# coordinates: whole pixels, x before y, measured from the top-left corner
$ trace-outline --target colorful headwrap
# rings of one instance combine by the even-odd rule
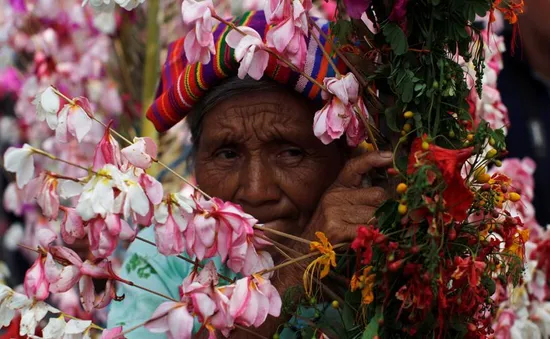
[[[163,132],[167,130],[183,119],[207,91],[222,80],[237,74],[239,64],[234,57],[234,51],[225,43],[225,38],[231,28],[223,24],[219,24],[215,29],[214,36],[216,48],[216,54],[206,66],[200,63],[188,64],[184,51],[184,37],[169,45],[167,60],[162,70],[161,79],[157,94],[157,98],[147,112],[148,119],[152,121],[158,131]],[[270,56],[269,63],[264,75],[297,91],[313,101],[322,101],[320,88],[286,66],[280,65],[274,56]],[[322,83],[324,78],[335,76],[335,71],[324,56],[315,39],[311,38],[311,34],[315,34],[328,52],[332,51],[331,46],[316,29],[311,29],[307,41],[307,54],[304,72]],[[263,11],[251,11],[232,21],[238,26],[247,26],[253,28],[265,39],[265,35],[270,27],[267,25]],[[316,18],[316,23],[325,33],[330,34],[328,21]],[[340,72],[345,73],[346,66],[335,56],[334,61]]]

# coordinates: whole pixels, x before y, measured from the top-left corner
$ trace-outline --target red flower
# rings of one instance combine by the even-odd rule
[[[465,275],[467,276],[468,282],[472,287],[478,286],[480,282],[480,276],[483,272],[486,266],[486,263],[481,261],[475,261],[470,257],[464,259],[458,256],[455,256],[454,260],[457,267],[453,274],[452,273],[452,278],[459,280]]]
[[[407,172],[409,175],[414,173],[417,168],[417,164],[434,164],[441,172],[443,179],[447,185],[445,189],[442,193],[448,212],[456,221],[460,222],[466,219],[468,210],[472,204],[473,200],[473,193],[466,187],[465,182],[461,175],[461,170],[466,160],[472,155],[473,147],[463,149],[455,150],[446,149],[432,144],[429,145],[429,149],[425,152],[422,148],[423,139],[418,138],[412,143]]]
[[[379,244],[385,241],[385,236],[379,232],[380,231],[371,225],[367,227],[363,226],[358,228],[357,232],[357,236],[352,243],[351,247],[357,252],[362,254],[363,258],[361,262],[366,265],[370,264],[372,257],[372,248],[373,244]]]

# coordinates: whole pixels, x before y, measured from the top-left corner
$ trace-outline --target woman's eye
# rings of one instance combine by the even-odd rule
[[[237,152],[233,150],[229,149],[221,149],[216,152],[215,155],[216,158],[220,158],[224,160],[229,160],[237,158],[238,156]]]
[[[304,151],[302,149],[298,148],[290,148],[285,150],[280,153],[280,157],[301,157],[304,155]]]

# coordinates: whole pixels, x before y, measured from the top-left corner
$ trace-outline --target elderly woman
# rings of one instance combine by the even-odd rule
[[[195,175],[198,185],[208,194],[238,204],[267,227],[312,240],[316,231],[323,231],[333,243],[349,241],[355,237],[357,226],[371,222],[375,210],[386,198],[385,191],[378,187],[363,187],[363,176],[374,168],[385,167],[391,164],[391,153],[373,152],[352,156],[353,152],[342,140],[326,145],[313,135],[313,115],[320,107],[320,92],[310,84],[304,84],[304,79],[271,60],[263,80],[237,79],[235,62],[223,40],[227,28],[222,27],[217,29],[217,56],[208,64],[188,65],[182,51],[183,41],[179,41],[171,46],[167,63],[163,70],[161,93],[148,113],[158,130],[166,130],[186,115],[195,149],[194,156]],[[121,273],[123,277],[174,298],[178,298],[178,287],[193,267],[179,258],[162,256],[151,246],[135,241],[130,247]],[[146,321],[163,299],[137,289],[122,285],[117,293],[125,295],[124,301],[113,303],[109,316],[109,326],[123,325],[127,328]],[[331,67],[322,64],[322,56],[314,39],[308,39],[308,68],[311,76],[320,80],[335,73]],[[282,295],[287,287],[300,284],[302,273],[296,266],[289,266],[278,271],[272,281]],[[264,13],[249,13],[241,22],[263,33],[265,26]],[[270,337],[286,319],[268,319],[264,325],[254,332]],[[155,336],[142,328],[129,334],[128,338],[151,338]],[[294,242],[279,238],[275,240],[306,253],[307,249]],[[154,240],[154,229],[148,228],[141,232],[142,237]],[[216,265],[225,276],[233,275],[217,261]],[[294,337],[290,328],[284,330],[282,337]],[[327,31],[328,23],[321,27]]]

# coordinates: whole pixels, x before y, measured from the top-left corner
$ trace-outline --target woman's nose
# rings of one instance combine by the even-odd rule
[[[267,162],[259,156],[253,156],[248,158],[240,169],[239,178],[239,186],[235,198],[236,202],[240,204],[244,207],[258,207],[277,203],[281,197],[281,191],[279,187],[272,167]]]

